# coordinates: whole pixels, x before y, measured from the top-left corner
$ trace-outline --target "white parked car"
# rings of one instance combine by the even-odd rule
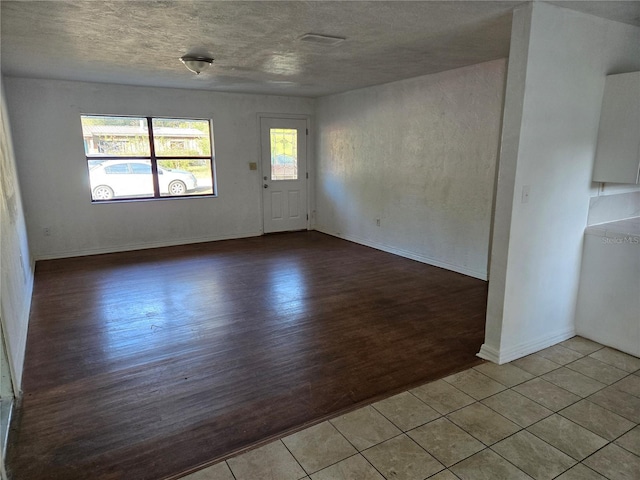
[[[89,173],[93,200],[107,200],[120,197],[132,197],[153,196],[153,184],[150,161],[138,160],[108,160],[98,165],[91,167]],[[158,166],[158,175],[160,192],[160,196],[176,196],[183,195],[197,187],[197,180],[192,173],[182,170],[170,169]]]

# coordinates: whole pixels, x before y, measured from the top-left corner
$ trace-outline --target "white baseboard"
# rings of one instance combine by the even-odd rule
[[[498,364],[504,364],[554,345],[570,338],[576,335],[575,328],[571,328],[551,335],[546,335],[537,339],[519,344],[503,349],[498,349],[485,343],[482,346],[477,356]]]
[[[258,232],[253,232],[224,235],[217,235],[170,240],[164,240],[153,242],[146,242],[131,244],[119,245],[111,247],[92,248],[79,250],[58,252],[50,254],[35,254],[35,260],[45,260],[66,258],[131,251],[183,245],[233,239],[248,238],[257,236],[261,236],[264,232],[260,231]]]
[[[359,237],[353,235],[334,232],[321,226],[317,226],[313,227],[316,231],[340,238],[383,251],[441,268],[459,273],[486,281],[488,277],[486,271],[477,271],[470,268],[449,263],[424,255],[402,249],[375,242]]]
[[[488,345],[485,342],[481,347],[481,348],[477,356],[483,359],[493,362],[493,363],[500,364],[500,356],[499,352],[495,348]]]

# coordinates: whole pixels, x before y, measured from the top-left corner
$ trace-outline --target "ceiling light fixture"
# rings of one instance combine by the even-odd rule
[[[207,67],[211,65],[214,59],[211,57],[188,55],[181,57],[180,59],[186,67],[189,70],[193,72],[198,75]]]

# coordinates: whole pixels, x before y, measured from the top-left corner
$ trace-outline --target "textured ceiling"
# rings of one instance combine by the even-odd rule
[[[1,1],[1,64],[3,73],[8,75],[141,85],[307,96],[314,97],[436,72],[508,56],[512,11],[521,1],[373,1],[263,1],[259,2],[186,0],[172,1]],[[575,9],[589,3],[587,12],[640,25],[640,12],[628,6],[637,7],[640,2],[568,2]],[[207,53],[216,58],[213,67],[195,77],[177,59],[186,53]],[[347,37],[340,45],[329,47],[301,42],[298,38],[307,32]]]

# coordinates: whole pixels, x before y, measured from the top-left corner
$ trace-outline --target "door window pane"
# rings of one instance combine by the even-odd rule
[[[164,197],[169,196],[200,195],[213,193],[213,184],[212,163],[210,159],[202,159],[184,160],[175,159],[171,160],[158,160],[158,175],[160,191],[160,196]]]
[[[298,180],[297,142],[297,129],[280,129],[270,128],[270,135],[271,157],[271,180]]]
[[[154,137],[154,145],[156,156],[171,157],[211,156],[210,128],[210,124],[208,120],[175,119],[163,118],[153,118],[152,121]]]
[[[150,148],[147,118],[130,117],[85,116],[81,116],[85,152],[87,157],[96,156],[150,156]]]

